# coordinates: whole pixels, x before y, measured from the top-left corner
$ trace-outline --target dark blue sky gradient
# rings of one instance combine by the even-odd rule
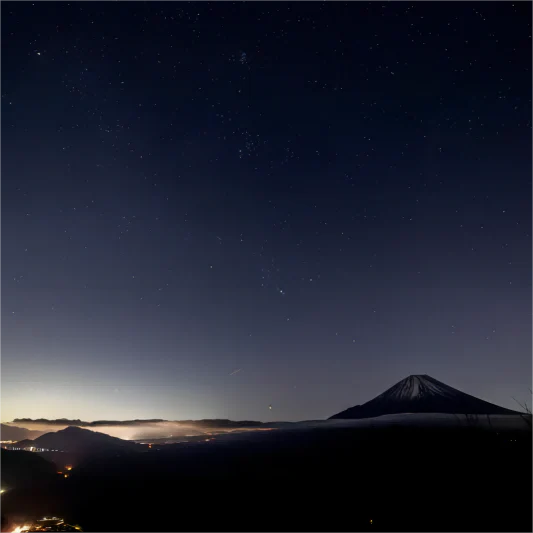
[[[369,399],[411,373],[426,373],[450,385],[506,407],[517,407],[511,397],[526,398],[531,380],[531,2],[260,3],[56,3],[2,2],[2,421],[16,417],[123,418],[215,418],[285,420],[322,418]]]

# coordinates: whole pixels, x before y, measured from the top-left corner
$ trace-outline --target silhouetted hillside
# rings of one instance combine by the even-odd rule
[[[132,442],[110,436],[106,434],[81,428],[74,426],[70,426],[62,430],[55,432],[50,432],[43,435],[34,440],[34,446],[42,448],[57,450],[78,454],[83,453],[98,453],[117,450],[130,450],[139,449],[138,445]]]
[[[38,483],[50,482],[57,477],[56,468],[55,464],[46,460],[35,453],[23,451],[12,451],[1,449],[1,479],[2,487],[6,488],[10,491],[15,488],[19,488]]]
[[[2,508],[6,513],[34,509],[36,504],[47,503],[49,511],[76,521],[87,531],[365,531],[372,529],[380,531],[531,531],[531,431],[498,433],[465,428],[427,429],[384,426],[378,429],[330,425],[326,429],[282,430],[249,433],[202,443],[166,446],[143,453],[91,458],[73,469],[71,476],[53,490],[9,495]]]
[[[15,443],[14,446],[18,448],[25,448],[34,447],[36,446],[34,440],[27,439],[23,439]]]

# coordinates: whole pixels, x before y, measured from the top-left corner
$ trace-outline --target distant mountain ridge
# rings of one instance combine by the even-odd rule
[[[83,421],[79,419],[68,419],[64,418],[58,419],[47,419],[15,418],[12,423],[23,423],[36,424],[57,425],[80,426],[86,427],[108,425],[134,425],[151,424],[161,422],[166,422],[166,420],[160,419],[140,419],[121,421],[109,421],[103,420],[88,422],[90,421]]]
[[[329,419],[353,419],[372,418],[385,415],[415,413],[435,413],[473,415],[524,415],[522,413],[501,407],[482,400],[453,388],[427,375],[411,375],[397,383],[378,396],[362,405],[357,405],[334,415]]]
[[[6,424],[1,424],[0,432],[0,436],[2,441],[19,441],[25,439],[32,439],[37,437],[43,434],[43,431],[32,430],[15,426],[11,426]]]
[[[205,427],[253,427],[265,425],[263,422],[255,421],[234,421],[227,419],[212,419],[190,420],[176,420],[154,419],[138,419],[121,421],[111,420],[83,421],[79,419],[68,419],[64,418],[58,419],[45,419],[17,418],[11,423],[30,424],[63,425],[71,426],[94,427],[112,425],[117,426],[146,425],[159,423],[170,422],[186,425],[195,425]]]

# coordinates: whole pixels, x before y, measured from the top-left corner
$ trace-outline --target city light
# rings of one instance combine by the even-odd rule
[[[65,523],[63,518],[52,516],[54,517],[45,517],[33,523],[18,526],[9,533],[20,533],[41,532],[48,531],[46,532],[63,531],[82,531],[82,528],[78,525],[70,525]]]

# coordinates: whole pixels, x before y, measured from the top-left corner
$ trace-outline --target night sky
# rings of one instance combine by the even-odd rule
[[[23,417],[102,419],[160,418],[175,419],[218,418],[269,420],[320,419],[370,399],[409,374],[427,374],[461,390],[509,408],[518,408],[512,397],[527,401],[531,384],[531,91],[531,2],[306,3],[2,2],[2,421]]]

